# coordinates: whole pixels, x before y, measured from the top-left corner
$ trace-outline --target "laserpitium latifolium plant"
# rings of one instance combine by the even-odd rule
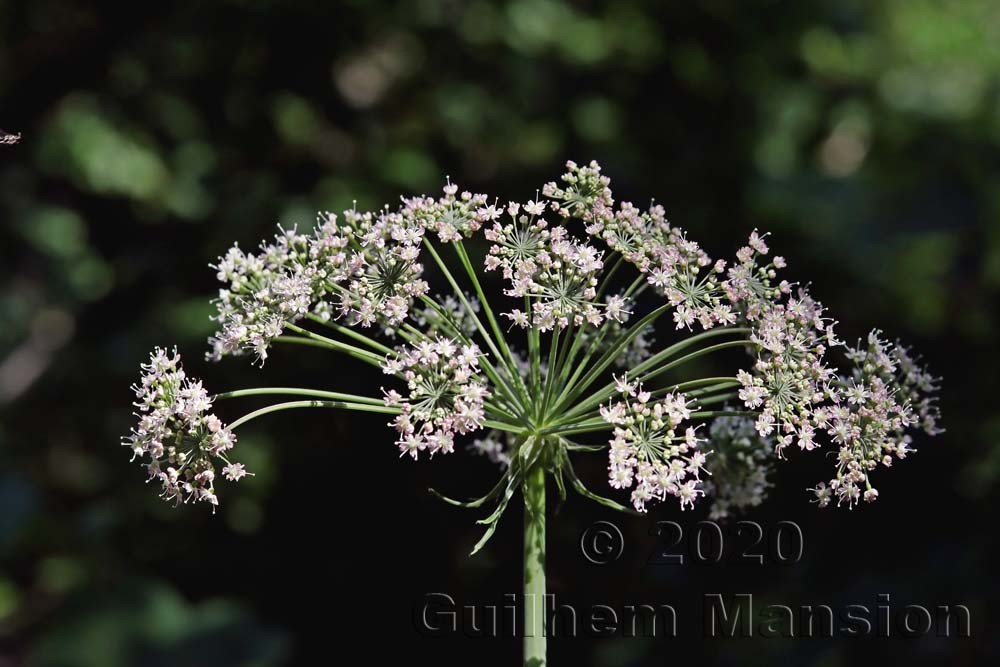
[[[836,452],[832,477],[809,488],[814,503],[849,507],[879,497],[871,476],[913,452],[911,432],[939,433],[934,379],[902,344],[887,342],[877,330],[853,347],[840,342],[822,305],[802,287],[777,277],[786,260],[771,255],[764,235],[754,232],[732,262],[714,261],[655,205],[643,210],[627,202],[616,205],[599,165],[568,163],[560,182],[547,183],[533,201],[502,204],[486,195],[463,192],[449,181],[440,197],[416,196],[377,211],[323,212],[312,231],[283,230],[251,254],[234,245],[213,267],[224,285],[216,299],[218,331],[210,340],[209,359],[248,355],[263,364],[274,345],[309,346],[345,355],[379,368],[387,378],[381,397],[316,388],[260,387],[210,395],[199,380],[185,376],[177,350],[155,349],[136,389],[139,424],[125,440],[168,502],[217,504],[216,471],[231,482],[250,474],[238,460],[237,430],[263,415],[294,408],[332,408],[388,414],[401,457],[447,455],[462,446],[498,464],[501,477],[487,495],[467,503],[439,496],[455,506],[486,509],[485,532],[472,551],[483,549],[518,490],[524,497],[525,662],[544,665],[545,517],[547,479],[564,499],[568,488],[611,508],[639,512],[671,496],[683,509],[708,500],[715,518],[759,504],[767,492],[772,461],[785,459],[789,450]],[[574,456],[607,456],[609,493],[588,490],[574,470]],[[287,397],[226,423],[212,412],[214,402],[254,396]],[[733,362],[725,376],[691,377],[691,362],[711,356]],[[424,278],[426,267],[440,274],[451,292],[435,296]],[[505,289],[489,296],[484,288],[501,280]],[[842,358],[847,371],[836,370],[832,357]],[[627,492],[630,509],[615,498]]]

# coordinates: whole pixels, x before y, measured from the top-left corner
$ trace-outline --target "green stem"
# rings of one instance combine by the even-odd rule
[[[361,404],[338,401],[303,400],[305,401],[294,401],[276,404],[249,413],[229,424],[229,428],[233,430],[242,425],[256,418],[273,412],[290,409],[319,407],[330,408],[336,408],[388,414],[401,414],[401,409],[386,406]]]
[[[384,357],[355,346],[328,338],[300,327],[290,322],[285,322],[285,328],[295,332],[304,337],[324,344],[332,349],[344,352],[360,359],[367,359],[380,364],[384,359]]]
[[[324,319],[314,314],[307,314],[307,318],[316,323],[335,331],[364,344],[377,351],[383,354],[389,354],[393,352],[392,348],[382,344],[365,335],[332,321]]]
[[[293,401],[271,405],[249,413],[229,424],[229,428],[234,430],[238,427],[258,417],[278,411],[301,408],[334,408],[397,415],[403,412],[398,408],[389,406],[357,403],[345,401],[334,401],[304,400],[302,401]],[[524,431],[521,427],[503,422],[488,420],[482,422],[484,427],[520,434]],[[249,395],[237,391],[229,392],[229,396],[238,395]],[[255,390],[241,390],[251,392]]]
[[[560,339],[561,331],[558,327],[553,330],[550,342],[547,373],[544,381],[541,402],[541,410],[540,414],[545,414],[548,407],[551,393],[555,382],[555,378],[558,372],[558,359],[560,348]]]
[[[499,351],[490,335],[486,330],[475,311],[472,307],[463,291],[429,240],[425,237],[423,241],[424,247],[430,254],[452,288],[454,293],[465,309],[469,316],[475,324],[478,331],[498,362],[503,363],[504,358]]]
[[[376,359],[367,354],[362,355],[322,341],[304,337],[285,335],[281,335],[274,338],[273,342],[289,344],[302,345],[340,352],[352,357],[360,360],[372,366],[381,367],[383,360],[380,358]]]
[[[560,437],[570,435],[613,430],[614,426],[602,418],[596,417],[580,421],[572,424],[550,428],[541,432],[545,435],[556,435]]]
[[[557,412],[576,398],[599,377],[604,370],[617,358],[630,341],[640,334],[647,325],[653,322],[670,308],[670,304],[664,304],[645,316],[635,324],[625,331],[616,343],[601,356],[594,366],[584,377],[581,381],[577,382],[577,378],[589,361],[591,354],[587,354],[555,403],[555,408]],[[601,341],[597,340],[591,347],[591,353]]]
[[[642,373],[637,379],[645,381],[681,364],[709,353],[730,347],[745,346],[751,344],[746,340],[733,341],[706,347],[680,358],[673,362],[651,371],[643,373],[649,367],[662,362],[695,343],[718,335],[736,333],[744,333],[744,329],[729,328],[710,330],[681,341],[661,351],[629,371],[629,375]],[[615,388],[615,383],[611,382],[578,403],[571,409],[562,409],[558,423],[566,423],[577,415],[588,411],[612,396]]]
[[[537,461],[526,475],[524,486],[524,593],[523,658],[525,667],[543,667],[546,663],[546,636],[545,601],[546,587],[545,564],[545,467]]]
[[[715,395],[705,398],[700,398],[696,399],[697,404],[699,407],[718,403],[724,403],[738,397],[738,392],[728,392],[719,395]]]
[[[604,276],[597,292],[595,299],[595,301],[599,301],[609,288],[613,277],[624,261],[624,257],[616,251],[612,254],[617,256],[609,271]],[[607,261],[605,263],[607,266]]]
[[[720,350],[737,347],[747,347],[753,344],[749,340],[739,340],[720,343],[702,348],[694,352],[688,354],[651,371],[647,371],[637,379],[641,382],[645,382],[654,378],[676,367],[701,356]]]
[[[692,413],[690,418],[695,419],[712,417],[735,416],[750,416],[755,417],[759,416],[760,412],[750,411],[722,410],[724,411],[701,411]]]
[[[457,254],[471,281],[485,313],[489,324],[506,361],[507,366],[518,385],[525,392],[524,397],[527,398],[527,389],[517,371],[517,365],[506,339],[501,330],[487,299],[476,272],[465,249],[463,242],[459,240],[453,244]]]
[[[718,385],[719,388],[740,385],[739,380],[733,377],[708,377],[699,379],[678,383],[664,387],[652,393],[655,396],[666,393],[681,391],[687,395],[690,389],[707,385]]]
[[[384,400],[350,394],[302,388],[272,387],[263,387],[238,390],[221,393],[214,396],[215,399],[223,399],[262,395],[293,395],[307,397],[321,398],[373,405],[384,405]]]
[[[532,402],[533,413],[537,419],[540,414],[541,409],[538,388],[540,384],[540,349],[541,347],[539,330],[532,323],[527,332],[529,352],[529,383]],[[531,300],[530,296],[524,296],[525,311],[530,318],[532,315]]]
[[[429,240],[424,236],[423,244],[452,288],[456,296],[460,301],[499,365],[505,369],[521,395],[522,405],[526,408],[529,404],[529,398],[526,389],[514,362],[513,358],[499,329],[486,302],[481,301],[481,306],[491,318],[491,324],[506,352],[506,356],[501,353],[474,310],[465,294],[446,265]],[[472,271],[472,276],[476,277],[469,264],[468,270]]]

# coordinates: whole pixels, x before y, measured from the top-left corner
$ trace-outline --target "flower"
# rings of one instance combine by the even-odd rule
[[[392,354],[386,356],[383,366],[384,373],[399,376],[407,381],[409,393],[405,397],[394,391],[385,391],[385,404],[403,410],[390,424],[399,434],[397,441],[401,456],[407,454],[416,460],[421,451],[451,453],[454,449],[454,436],[480,430],[485,419],[484,403],[489,394],[486,383],[478,371],[480,352],[476,345],[459,346],[450,339],[439,336],[399,348]]]
[[[230,463],[224,467],[222,471],[224,476],[231,481],[238,481],[243,477],[251,473],[247,473],[244,464],[240,463]]]
[[[701,472],[707,455],[699,449],[700,439],[696,436],[694,427],[689,427],[681,434],[678,427],[692,416],[684,394],[671,393],[656,401],[641,385],[631,385],[623,378],[617,381],[622,399],[600,408],[601,417],[614,427],[609,446],[609,484],[616,489],[633,488],[631,499],[636,511],[645,511],[647,502],[665,499],[667,494],[680,498],[681,508],[692,506],[699,495],[705,495],[699,485]]]
[[[170,353],[157,347],[151,354],[149,363],[141,366],[143,373],[139,383],[133,386],[137,401],[139,423],[122,442],[133,450],[133,459],[149,455],[149,462],[145,464],[150,479],[161,483],[161,498],[174,502],[203,501],[217,507],[218,500],[214,490],[215,462],[220,460],[224,465],[222,472],[230,481],[236,481],[248,474],[243,464],[232,462],[228,453],[235,445],[236,437],[220,419],[210,412],[212,401],[200,382],[186,377],[176,348]]]
[[[939,381],[919,365],[906,348],[883,341],[879,331],[874,330],[867,336],[867,344],[848,349],[846,355],[854,364],[850,377],[838,377],[838,398],[822,412],[825,428],[832,441],[839,446],[836,475],[829,483],[829,493],[837,498],[837,503],[853,507],[861,497],[867,502],[876,501],[879,492],[871,486],[869,474],[880,466],[891,467],[894,459],[903,459],[910,453],[908,429],[920,428],[930,435],[941,433],[938,423],[939,415],[934,394]]]

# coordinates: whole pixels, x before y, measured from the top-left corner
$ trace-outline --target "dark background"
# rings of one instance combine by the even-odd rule
[[[419,464],[399,460],[383,418],[321,411],[273,415],[241,433],[240,454],[257,477],[222,487],[222,507],[214,517],[205,506],[172,509],[160,501],[119,441],[132,425],[129,385],[151,346],[175,344],[212,390],[261,384],[374,389],[381,380],[353,363],[306,350],[278,350],[262,372],[237,359],[214,367],[201,361],[216,282],[208,265],[235,240],[249,248],[281,224],[309,226],[316,210],[392,203],[401,193],[436,192],[447,173],[462,186],[525,201],[569,159],[601,161],[619,200],[657,201],[715,257],[728,257],[755,226],[772,232],[771,246],[841,321],[840,333],[851,341],[875,325],[916,345],[943,381],[944,436],[917,442],[918,453],[879,475],[880,500],[852,511],[817,510],[804,492],[833,467],[821,454],[795,455],[779,467],[770,501],[749,516],[771,532],[779,520],[798,521],[806,548],[799,564],[643,566],[658,544],[648,533],[655,520],[677,520],[691,533],[707,510],[681,513],[669,502],[642,520],[616,516],[574,496],[549,523],[549,587],[560,599],[584,605],[671,602],[679,610],[680,638],[551,640],[550,661],[554,665],[750,664],[995,664],[1000,655],[995,504],[1000,473],[997,300],[1000,283],[1000,5],[990,0],[670,3],[557,1],[108,3],[0,1],[0,127],[23,135],[19,146],[0,146],[0,666],[271,665],[388,661],[397,655],[418,664],[517,664],[521,646],[514,640],[421,637],[410,618],[426,592],[450,592],[459,604],[503,604],[502,594],[520,591],[520,505],[513,505],[489,547],[472,559],[466,556],[479,534],[474,515],[442,505],[424,491],[430,485],[462,497],[487,489],[496,473],[487,462],[461,454]],[[700,594],[751,592],[759,604],[882,604],[965,604],[972,612],[971,638],[702,640]],[[627,537],[623,559],[601,569],[579,555],[579,535],[594,519],[614,519]],[[604,459],[595,455],[578,466],[595,488],[603,484]]]

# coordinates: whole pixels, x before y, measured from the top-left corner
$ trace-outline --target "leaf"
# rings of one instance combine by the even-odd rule
[[[622,505],[614,500],[595,494],[588,489],[577,476],[567,456],[565,456],[565,462],[568,475],[575,490],[581,495],[600,504],[620,512],[634,516],[642,516],[639,512]]]
[[[510,475],[504,494],[497,507],[492,514],[483,519],[477,520],[476,524],[486,525],[491,524],[496,522],[505,510],[517,487],[521,477],[520,470]]]
[[[559,494],[560,503],[566,500],[567,494],[561,466],[558,466],[555,471],[554,476]]]
[[[563,476],[562,467],[561,465],[556,467],[554,474],[554,476],[559,494],[559,500],[554,510],[554,514],[558,514],[560,511],[567,498],[567,493]]]
[[[479,552],[482,548],[487,543],[494,533],[498,523],[491,523],[484,534],[474,547],[474,549],[470,552],[470,556],[473,556]]]
[[[566,440],[566,446],[569,451],[595,452],[604,450],[608,448],[608,444],[596,445],[587,445]]]
[[[479,498],[468,501],[461,501],[450,498],[442,494],[433,488],[428,488],[428,492],[437,498],[451,505],[467,509],[474,509],[480,507],[491,500],[498,496],[505,484],[507,477],[511,474],[509,468],[487,494]]]
[[[481,539],[476,544],[470,555],[475,555],[489,540],[495,531],[498,524],[498,520],[505,510],[518,485],[518,479],[520,476],[520,470],[511,473],[508,479],[506,489],[504,495],[495,511],[488,518],[477,521],[477,524],[486,524],[488,527]]]

